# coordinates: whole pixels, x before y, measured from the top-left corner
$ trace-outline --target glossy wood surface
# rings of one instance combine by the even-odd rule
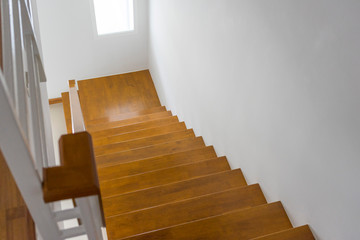
[[[95,161],[91,139],[91,136],[86,132],[81,132],[79,133],[64,135],[60,138],[59,146],[61,166],[57,167],[45,168],[43,170],[43,197],[45,202],[51,202],[68,199],[94,195],[99,195],[100,193]]]
[[[304,225],[306,226],[297,227],[297,228],[290,229],[265,236],[264,236],[252,239],[255,240],[315,240],[315,239],[308,225]]]
[[[164,126],[174,123],[178,123],[178,121],[177,117],[169,116],[162,118],[145,122],[136,123],[122,126],[113,128],[108,128],[104,130],[96,131],[90,131],[93,138],[96,140],[99,138],[102,138],[121,134],[128,133],[141,130],[146,130],[144,129],[150,128]]]
[[[60,95],[62,95],[62,99],[64,114],[65,120],[67,131],[68,134],[72,133],[72,129],[71,114],[70,103],[69,94],[68,92],[64,92]]]
[[[151,158],[144,159],[121,164],[115,165],[108,167],[99,168],[98,171],[100,181],[104,181],[133,175],[163,169],[169,168],[180,165],[195,162],[201,161],[209,159],[216,158],[216,154],[213,147],[204,147],[171,154],[163,155]]]
[[[204,142],[201,136],[196,138],[191,138],[170,142],[154,145],[149,146],[142,148],[105,155],[99,156],[96,157],[97,167],[104,167],[114,165],[121,163],[129,162],[142,159],[168,154],[174,153],[197,148],[205,146]]]
[[[247,185],[240,169],[229,171],[219,173],[184,181],[163,185],[152,188],[134,192],[111,197],[103,198],[103,204],[106,217],[119,214],[170,203],[179,201],[204,195],[237,187],[245,186]]]
[[[129,141],[124,141],[117,143],[100,146],[95,148],[95,155],[105,155],[123,151],[131,150],[132,149],[141,148],[153,145],[169,142],[185,139],[191,138],[195,138],[195,135],[192,129],[187,130],[172,132],[159,135],[141,138],[137,138]]]
[[[49,99],[49,105],[55,104],[62,103],[62,97],[58,97],[60,98],[55,98]]]
[[[96,154],[96,161],[105,216],[110,240],[121,239],[251,239],[258,237],[286,237],[298,230],[293,229],[281,203],[267,204],[259,185],[248,186],[240,169],[231,170],[226,157],[218,157],[213,147],[207,147],[201,137],[195,137],[194,132],[187,129],[185,123],[180,123],[177,117],[160,105],[155,91],[151,90],[150,77],[138,77],[148,75],[146,71],[79,82],[79,93],[87,127],[92,136]]]
[[[11,173],[0,150],[0,240],[36,240],[34,222],[18,189]]]
[[[258,184],[245,187],[235,188],[224,191],[185,200],[142,210],[126,214],[109,217],[108,220],[107,229],[110,239],[116,239],[134,235],[168,227],[209,217],[240,209],[261,205],[267,203]],[[121,232],[117,230],[121,228]]]
[[[291,228],[292,226],[280,202],[276,203],[268,204],[231,212],[216,216],[164,229],[137,236],[126,238],[125,239],[139,240],[172,239],[183,240],[196,239],[219,240],[249,239],[266,234]]]
[[[108,145],[124,141],[126,141],[154,136],[160,135],[173,132],[183,131],[187,130],[186,126],[184,122],[175,122],[167,125],[156,127],[144,129],[132,132],[120,134],[102,138],[99,138],[94,140],[94,145],[95,143],[97,147],[105,146],[103,145]],[[174,120],[177,120],[176,116]]]
[[[225,171],[230,170],[230,167],[225,157],[183,165],[178,166],[145,173],[101,182],[101,192],[103,197],[106,197],[149,188],[172,183],[191,179],[207,175]]]
[[[85,122],[105,117],[110,117],[113,115],[118,115],[130,112],[141,111],[141,110],[161,106],[152,80],[148,70],[124,74],[110,76],[86,80],[78,81],[80,100],[83,110]]]
[[[111,115],[107,117],[103,118],[100,118],[88,121],[88,126],[105,124],[117,121],[127,120],[132,119],[146,115],[150,115],[152,114],[166,111],[166,107],[164,106],[157,106],[159,107],[148,108],[133,112],[127,112],[122,114],[116,115]]]

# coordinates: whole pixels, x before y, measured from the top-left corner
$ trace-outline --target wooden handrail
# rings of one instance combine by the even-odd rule
[[[86,132],[81,132],[79,133],[64,135],[59,139],[59,147],[61,166],[49,168],[44,168],[43,172],[44,176],[43,186],[44,202],[51,202],[73,198],[95,195],[100,195],[100,193],[92,142],[90,134]]]
[[[69,92],[72,127],[72,133],[60,137],[59,144],[60,160],[61,166],[43,169],[43,195],[44,201],[48,203],[68,199],[77,199],[75,204],[80,204],[79,208],[87,209],[86,202],[83,198],[93,196],[98,198],[97,202],[99,209],[96,214],[101,214],[96,216],[90,215],[101,220],[103,226],[105,226],[104,213],[103,215],[101,198],[94,153],[91,135],[85,131],[85,126],[77,90],[75,80],[69,80]],[[82,212],[83,215],[89,212]]]
[[[61,166],[58,167],[44,168],[43,171],[44,176],[43,183],[44,202],[50,202],[93,195],[100,195],[96,166],[92,142],[91,135],[85,131],[85,127],[77,89],[75,80],[69,80],[69,94],[70,100],[71,118],[73,129],[73,134],[63,135],[59,141],[59,149]]]

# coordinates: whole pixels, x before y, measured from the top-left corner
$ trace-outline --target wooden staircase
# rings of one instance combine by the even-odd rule
[[[225,156],[218,156],[212,146],[206,146],[202,138],[195,136],[193,129],[187,129],[185,124],[164,107],[160,105],[148,71],[140,72],[88,80],[79,82],[79,94],[87,130],[92,134],[108,235],[110,240],[123,239],[208,239],[297,240],[309,240],[314,238],[308,226],[293,228],[281,203],[267,203],[259,185],[248,185],[240,169],[231,169]],[[69,117],[67,93],[62,94],[66,120]],[[104,98],[106,92],[111,98]],[[103,108],[116,110],[112,111]]]

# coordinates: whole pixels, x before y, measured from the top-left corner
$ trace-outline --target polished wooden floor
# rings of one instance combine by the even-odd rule
[[[92,135],[102,198],[109,240],[126,239],[166,240],[175,239],[189,240],[193,239],[220,240],[248,239],[271,240],[314,240],[309,226],[293,228],[281,202],[267,203],[259,185],[247,185],[241,169],[231,169],[225,156],[218,156],[212,146],[206,146],[202,138],[195,135],[193,129],[187,129],[186,125],[164,107],[160,103],[148,70],[127,74],[88,80],[79,82],[79,94],[87,129]],[[70,113],[65,108],[65,115]]]
[[[138,111],[150,108],[161,106],[153,83],[149,72],[148,70],[131,73],[98,78],[88,80],[78,81],[79,94],[84,116],[86,123],[92,120],[103,118],[108,118],[111,122],[111,118],[121,114]]]
[[[0,240],[35,240],[35,231],[34,224],[26,206],[19,191],[8,167],[6,163],[0,149]]]

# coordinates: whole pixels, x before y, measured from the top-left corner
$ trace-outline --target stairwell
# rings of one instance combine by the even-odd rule
[[[100,78],[78,81],[79,95],[87,131],[92,135],[107,230],[109,239],[210,239],[309,240],[314,238],[308,226],[293,227],[280,201],[268,204],[258,184],[248,185],[240,169],[231,169],[225,156],[217,156],[213,146],[206,146],[201,136],[198,136],[160,103],[148,70]],[[70,111],[68,93],[63,93],[62,98],[68,130],[71,133]]]

